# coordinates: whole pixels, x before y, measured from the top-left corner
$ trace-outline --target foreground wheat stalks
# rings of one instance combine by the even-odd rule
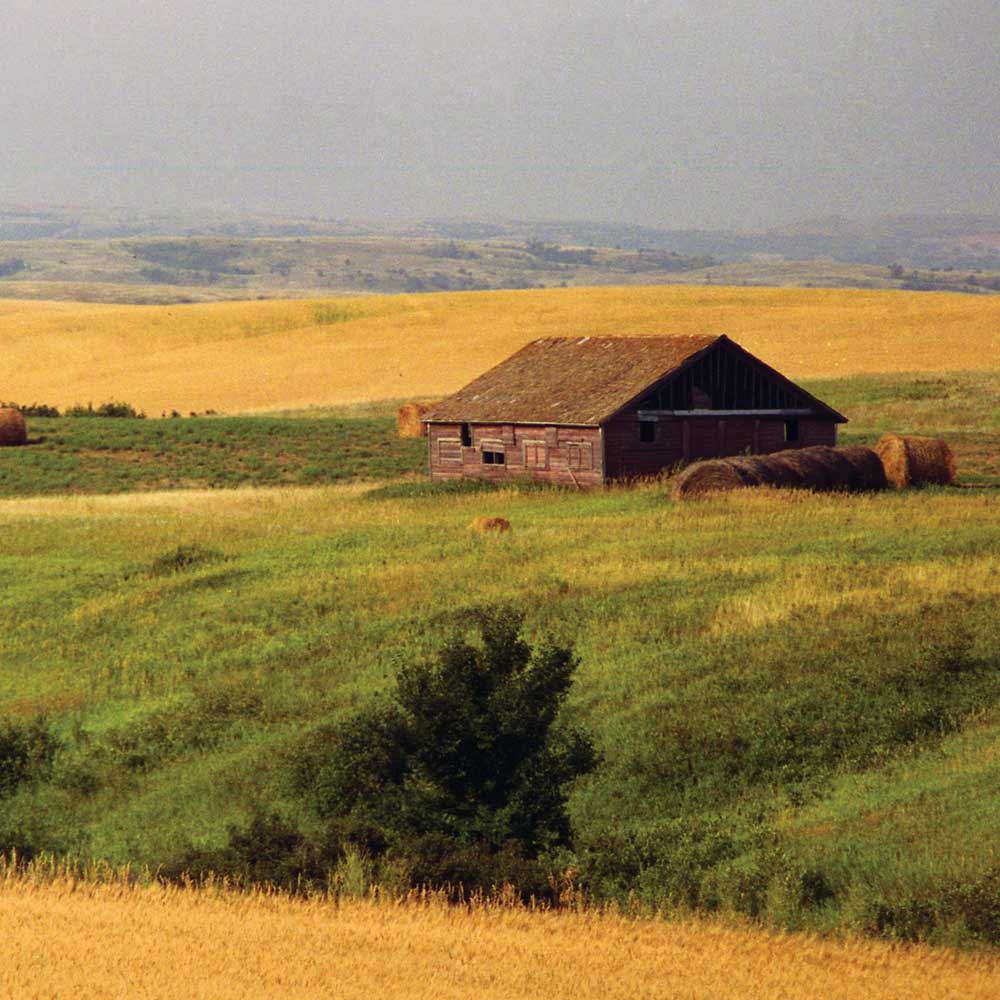
[[[1000,959],[918,947],[896,948],[877,942],[839,942],[770,934],[697,922],[670,923],[589,912],[537,912],[486,905],[452,909],[440,903],[308,900],[220,891],[87,883],[64,877],[42,883],[9,874],[0,881],[0,931],[4,944],[0,973],[0,996],[7,998],[214,998],[436,998],[534,998],[578,1000],[617,998],[900,998],[912,996],[994,998],[1000,995]]]

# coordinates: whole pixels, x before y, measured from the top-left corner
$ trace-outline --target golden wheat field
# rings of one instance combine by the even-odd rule
[[[1000,297],[884,291],[673,286],[669,287],[617,287],[387,296],[321,301],[236,302],[167,306],[127,306],[17,301],[0,302],[5,369],[0,384],[0,399],[61,405],[122,399],[155,415],[165,410],[242,412],[437,395],[450,392],[532,339],[547,336],[724,332],[792,377],[993,368],[1000,362]]]
[[[73,881],[65,878],[39,883],[9,875],[0,886],[0,922],[5,954],[0,966],[0,996],[20,1000],[125,997],[143,1000],[330,998],[369,1000],[376,998],[602,1000],[838,997],[874,1000],[920,996],[991,999],[1000,994],[1000,959],[921,947],[896,948],[883,943],[792,937],[695,921],[670,923],[588,911],[536,912],[493,905],[450,907],[434,901],[296,900],[272,895]]]

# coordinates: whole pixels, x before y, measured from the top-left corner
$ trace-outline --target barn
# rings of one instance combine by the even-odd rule
[[[725,336],[714,336],[606,337],[549,338],[536,340],[424,413],[432,480],[527,478],[575,486],[598,486],[610,480],[655,475],[686,460],[746,453],[765,453],[798,447],[836,444],[837,425],[847,419]]]

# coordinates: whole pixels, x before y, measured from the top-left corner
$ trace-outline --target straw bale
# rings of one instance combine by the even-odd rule
[[[25,420],[20,411],[12,407],[2,407],[0,411],[0,447],[23,445],[27,440],[27,434]]]
[[[888,434],[879,441],[875,450],[882,463],[888,483],[896,488],[929,484],[947,485],[955,481],[956,467],[954,456],[948,444],[943,440],[934,438]]]
[[[783,488],[806,488],[818,491],[858,491],[885,488],[885,477],[878,456],[871,450],[857,447],[841,448],[815,446],[801,449],[792,449],[768,455],[724,458],[698,462],[689,467],[672,480],[672,492],[679,497],[696,496],[715,491],[725,491],[747,487],[764,486]]]
[[[858,446],[849,446],[836,449],[840,454],[852,466],[853,478],[849,488],[853,491],[871,491],[885,489],[888,485],[883,465],[878,455],[872,449]]]
[[[799,449],[790,449],[780,454],[786,463],[800,475],[803,486],[819,491],[827,491],[847,487],[850,474],[850,464],[837,459],[835,449],[825,446],[817,446]]]
[[[481,534],[494,533],[504,533],[510,531],[511,527],[509,520],[501,517],[478,517],[469,525],[470,529]]]
[[[427,425],[422,422],[422,417],[439,403],[439,400],[423,400],[406,403],[397,410],[397,422],[398,436],[402,438],[416,438],[426,436],[426,429]]]
[[[671,482],[672,493],[679,497],[687,497],[698,496],[713,492],[732,490],[760,484],[752,481],[749,471],[736,462],[726,459],[711,459],[694,463],[680,472]]]

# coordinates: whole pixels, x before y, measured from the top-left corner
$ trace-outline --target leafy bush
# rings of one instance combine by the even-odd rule
[[[516,857],[531,859],[571,841],[566,802],[568,783],[596,768],[597,756],[587,735],[559,724],[558,717],[577,664],[570,649],[549,644],[533,651],[520,635],[522,617],[509,609],[487,609],[478,615],[479,646],[457,637],[445,645],[434,663],[409,665],[399,673],[392,699],[365,709],[343,724],[317,732],[297,767],[296,783],[320,816],[338,819],[342,842],[403,859],[417,882],[489,886]]]
[[[18,410],[26,417],[34,417],[57,418],[60,416],[58,408],[40,403],[34,403],[26,405],[22,405],[14,402],[0,402],[0,407],[10,407]]]
[[[118,418],[145,419],[145,413],[137,410],[130,404],[113,400],[101,404],[95,408],[91,402],[86,405],[77,404],[65,410],[65,416],[74,418],[89,417]]]
[[[29,723],[14,719],[0,722],[0,799],[13,795],[20,786],[36,780],[46,780],[51,776],[53,763],[59,744],[44,717],[40,716]]]

